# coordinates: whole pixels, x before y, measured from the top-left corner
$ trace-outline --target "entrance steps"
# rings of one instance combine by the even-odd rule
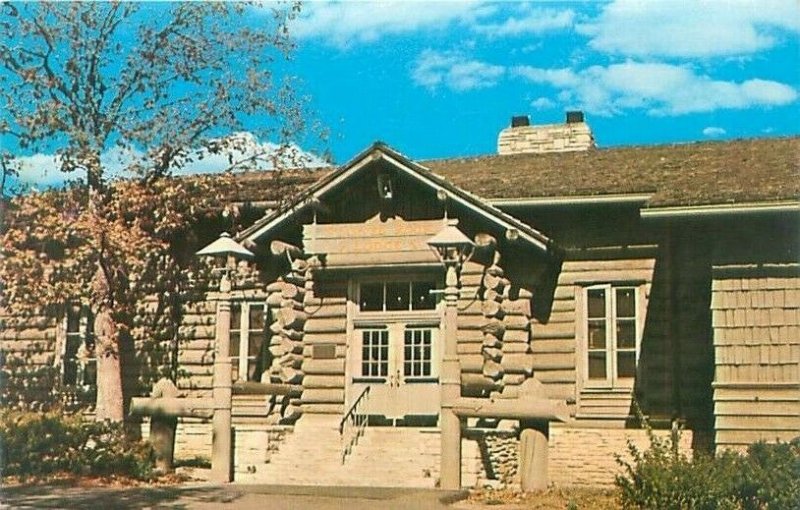
[[[437,484],[439,475],[439,429],[430,427],[368,427],[342,465],[342,459],[338,417],[321,415],[305,415],[297,422],[293,433],[287,435],[266,462],[250,466],[246,469],[237,468],[235,482],[286,485],[401,487],[434,488]],[[480,471],[480,462],[477,444],[472,441],[464,441],[462,449],[463,462],[462,479],[463,486],[474,486]]]

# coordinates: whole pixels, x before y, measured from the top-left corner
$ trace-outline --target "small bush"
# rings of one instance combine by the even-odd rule
[[[618,460],[625,470],[616,479],[623,509],[694,510],[800,510],[800,437],[789,443],[767,444],[762,442],[751,445],[746,455],[726,451],[716,456],[699,454],[690,459],[678,450],[679,434],[676,430],[670,438],[658,438],[649,430],[650,448],[642,451],[630,442],[628,448],[633,462]]]
[[[149,444],[128,438],[121,424],[87,422],[79,415],[64,415],[55,411],[39,413],[15,410],[2,410],[0,414],[0,464],[3,476],[17,476],[23,479],[32,477],[37,478],[57,473],[70,473],[76,475],[116,475],[148,480],[152,475],[154,454]]]

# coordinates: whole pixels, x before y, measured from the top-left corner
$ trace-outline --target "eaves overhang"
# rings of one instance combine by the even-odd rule
[[[787,200],[785,201],[759,202],[681,206],[650,207],[641,209],[639,214],[643,218],[691,218],[770,213],[795,213],[800,212],[800,200]]]
[[[488,203],[496,207],[503,208],[545,207],[560,206],[569,206],[615,204],[644,204],[652,197],[652,193],[637,193],[633,194],[613,194],[591,195],[559,196],[532,197],[512,198],[498,198],[488,200]]]

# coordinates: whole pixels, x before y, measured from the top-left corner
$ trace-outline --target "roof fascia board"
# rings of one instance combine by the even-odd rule
[[[489,199],[488,203],[496,207],[508,208],[509,207],[525,207],[548,206],[571,205],[615,204],[634,203],[646,203],[652,196],[652,194],[638,193],[640,194],[620,194],[598,195],[565,196],[545,197],[534,197]]]
[[[671,218],[715,216],[737,214],[770,213],[793,212],[800,212],[800,201],[779,201],[781,202],[763,203],[719,204],[691,206],[660,207],[641,209],[639,214],[643,218]]]
[[[426,184],[443,189],[448,192],[450,196],[464,206],[484,217],[501,225],[507,229],[513,229],[518,230],[521,236],[529,242],[543,251],[548,252],[548,245],[544,242],[529,234],[525,225],[520,222],[509,221],[504,212],[489,206],[491,209],[487,211],[482,208],[477,206],[474,200],[470,200],[460,194],[456,188],[442,179],[442,182],[436,182],[438,177],[428,170],[423,168],[429,175],[421,174],[417,169],[413,169],[408,165],[394,157],[390,154],[384,153],[382,157],[412,177]]]

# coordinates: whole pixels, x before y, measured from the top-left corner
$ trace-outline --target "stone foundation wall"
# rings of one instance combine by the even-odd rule
[[[481,466],[480,473],[481,477],[478,481],[478,485],[519,486],[518,469],[518,450],[519,446],[518,431],[514,430],[473,430],[466,431],[465,438],[475,442],[479,451]]]
[[[615,455],[619,455],[626,460],[630,460],[626,441],[631,440],[639,449],[647,449],[649,442],[646,431],[641,429],[577,428],[551,427],[549,435],[549,484],[557,486],[607,487],[613,485],[615,476],[623,470],[615,459]],[[682,431],[680,442],[680,451],[691,454],[692,431]],[[669,435],[670,431],[655,431],[656,436],[665,437]]]
[[[233,441],[234,454],[233,459],[235,478],[239,479],[239,474],[256,474],[263,465],[269,463],[271,456],[277,452],[281,443],[287,435],[293,432],[294,427],[290,425],[268,425],[253,424],[234,426]]]

